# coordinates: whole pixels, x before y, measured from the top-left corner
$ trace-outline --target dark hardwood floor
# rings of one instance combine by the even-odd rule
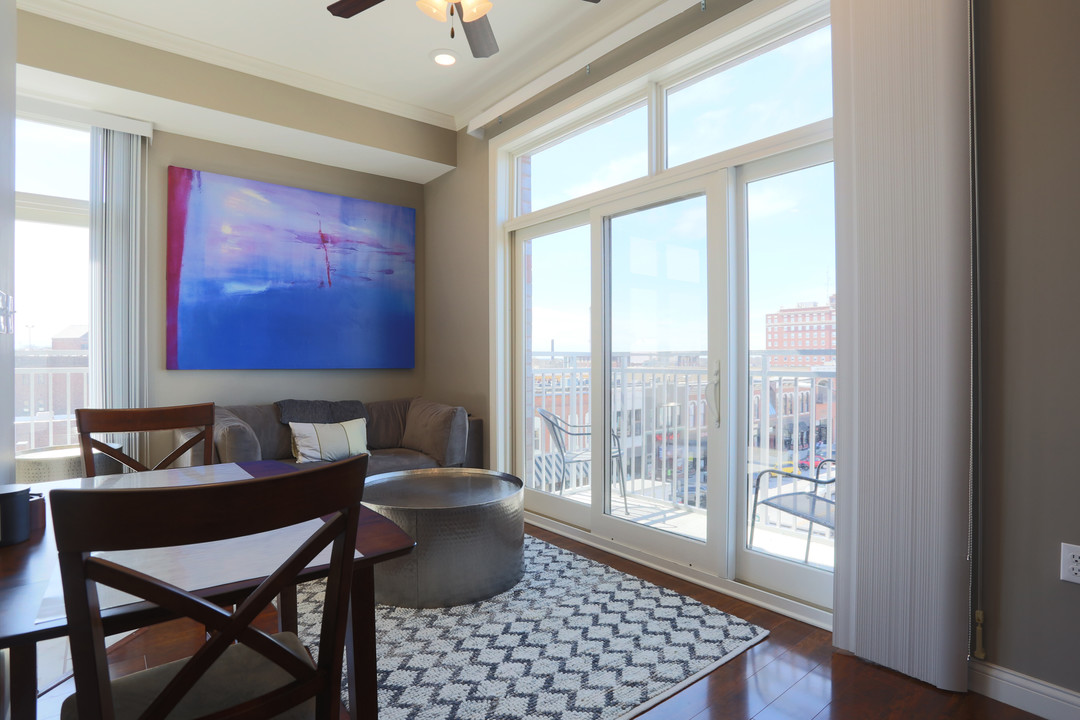
[[[776,613],[684,581],[529,525],[527,533],[750,621],[771,631],[768,638],[638,717],[644,720],[848,720],[903,719],[1019,720],[1037,717],[975,693],[949,693],[832,649],[830,633]],[[118,676],[191,654],[202,640],[202,628],[184,620],[139,631],[110,650],[110,669]],[[39,719],[58,718],[60,702],[72,690],[70,681],[39,699]],[[259,621],[266,630],[276,628],[276,619],[270,610]]]

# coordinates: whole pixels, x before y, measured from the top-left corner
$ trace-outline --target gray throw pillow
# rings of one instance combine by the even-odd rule
[[[368,415],[363,402],[355,400],[343,401],[309,400],[298,400],[290,399],[274,402],[280,413],[280,423],[287,424],[292,422],[307,423],[340,423],[359,418],[367,419]]]
[[[411,397],[391,400],[373,401],[366,405],[368,424],[368,447],[373,450],[377,450],[402,447],[402,439],[404,435],[406,419],[412,401]]]
[[[461,408],[448,406],[421,398],[415,398],[409,406],[402,443],[403,447],[421,452],[434,458],[441,466],[445,466],[447,449],[454,420],[459,411],[464,412]]]

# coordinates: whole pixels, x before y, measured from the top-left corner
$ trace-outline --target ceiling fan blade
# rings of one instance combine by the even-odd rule
[[[596,3],[600,2],[600,0],[584,0],[588,2]]]
[[[472,54],[475,58],[484,58],[489,57],[499,52],[499,47],[492,30],[487,15],[470,22],[463,22],[462,27],[471,50]],[[463,17],[463,12],[461,3],[457,1],[454,5],[458,17]]]
[[[339,0],[328,7],[329,12],[337,17],[350,18],[382,2],[384,0]]]

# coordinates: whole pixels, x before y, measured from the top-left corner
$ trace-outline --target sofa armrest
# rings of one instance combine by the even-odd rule
[[[466,457],[468,426],[467,413],[463,407],[454,407],[417,397],[411,402],[406,418],[402,446],[431,456],[440,466],[447,467],[462,466]]]
[[[262,449],[257,435],[250,425],[226,409],[219,407],[216,408],[214,432],[214,462],[219,463],[230,463],[256,461],[262,460]]]
[[[466,447],[466,454],[463,466],[470,468],[484,468],[484,454],[483,450],[484,430],[484,423],[482,418],[470,415],[468,418],[468,429]]]
[[[194,465],[203,465],[203,451],[202,444],[199,443],[176,459],[173,463],[171,467],[190,467]],[[172,429],[172,448],[179,448],[191,438],[202,432],[202,428],[194,427],[189,428]]]
[[[263,460],[260,442],[252,427],[224,407],[218,405],[215,409],[212,462],[217,463],[243,462]],[[173,467],[187,467],[203,464],[203,452],[201,442],[174,462]],[[174,447],[178,447],[200,432],[202,428],[183,428],[172,430]]]

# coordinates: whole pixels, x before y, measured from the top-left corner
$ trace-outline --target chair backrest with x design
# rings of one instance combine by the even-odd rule
[[[368,457],[364,455],[302,472],[265,478],[189,486],[128,489],[59,489],[49,493],[69,626],[76,691],[74,698],[80,720],[114,717],[114,699],[118,717],[164,718],[175,709],[181,717],[204,717],[231,708],[229,718],[269,718],[293,708],[306,717],[312,703],[315,718],[337,718],[340,709],[341,669],[355,546]],[[92,553],[182,546],[254,535],[318,519],[309,538],[230,613],[192,593]],[[108,586],[151,602],[177,616],[189,617],[211,629],[210,639],[193,655],[162,674],[155,668],[109,683],[98,585]],[[328,545],[331,549],[317,665],[290,632],[271,636],[249,625]],[[218,695],[206,698],[207,687]]]
[[[203,442],[204,465],[212,464],[213,454],[214,402],[193,405],[151,408],[115,409],[98,409],[84,408],[76,409],[76,421],[86,477],[95,477],[93,453],[96,449],[137,471],[155,470],[167,467],[200,442]],[[91,433],[129,433],[179,429],[199,426],[201,430],[151,468],[136,459],[104,442],[91,437]]]

